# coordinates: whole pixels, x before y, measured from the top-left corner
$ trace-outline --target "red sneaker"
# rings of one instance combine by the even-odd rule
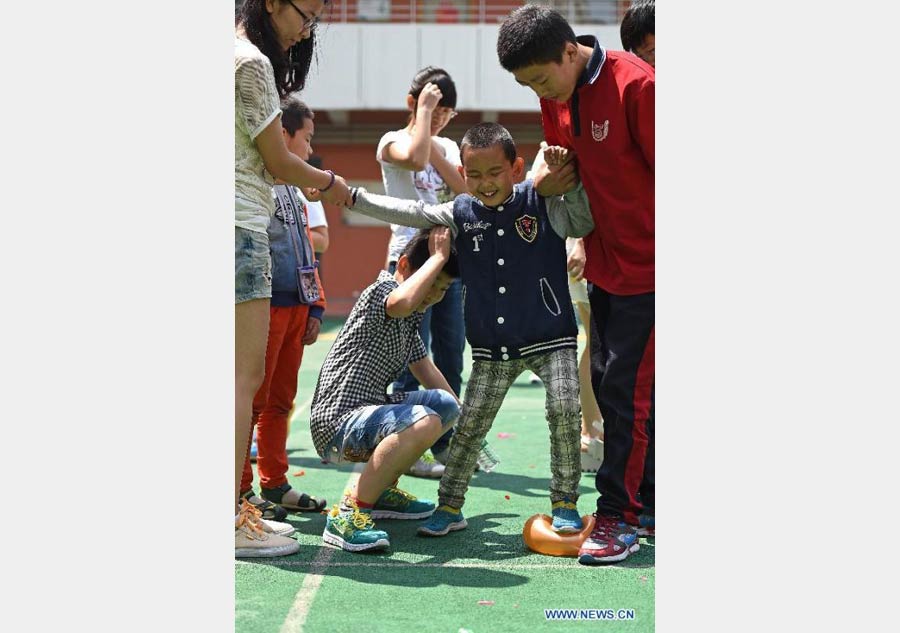
[[[595,514],[595,525],[588,538],[582,543],[578,556],[578,562],[587,565],[616,562],[622,561],[631,554],[639,550],[638,536],[635,529],[616,517],[611,517]]]

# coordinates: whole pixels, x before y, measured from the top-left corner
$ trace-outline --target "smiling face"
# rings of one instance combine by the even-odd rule
[[[270,15],[270,20],[282,49],[286,51],[299,42],[310,37],[314,22],[320,17],[324,10],[325,0],[266,0],[266,8]]]
[[[484,148],[474,148],[466,146],[463,150],[464,154],[462,158],[464,165],[458,168],[466,182],[469,192],[481,201],[483,205],[493,207],[500,204],[509,197],[513,190],[514,184],[520,180],[524,169],[524,160],[519,156],[512,162],[507,158],[500,143]]]
[[[518,83],[531,89],[541,98],[562,102],[569,101],[575,89],[579,74],[578,63],[578,46],[568,41],[563,50],[562,60],[558,62],[539,63],[519,68],[512,73]]]

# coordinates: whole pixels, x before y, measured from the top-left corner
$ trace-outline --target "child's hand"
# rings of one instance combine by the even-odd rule
[[[345,180],[340,176],[335,175],[335,180],[331,187],[326,191],[316,191],[320,199],[340,207],[352,207],[352,197],[348,186]]]
[[[582,239],[575,239],[573,246],[572,251],[567,258],[567,270],[571,278],[575,281],[580,281],[584,278],[583,273],[586,262],[586,256]]]
[[[321,321],[317,318],[308,318],[305,332],[301,340],[301,345],[311,345],[316,342],[320,331]]]
[[[452,235],[449,227],[445,226],[435,226],[431,231],[429,235],[429,252],[432,256],[438,254],[442,255],[445,260],[449,258],[450,250],[452,239]]]
[[[536,171],[534,178],[534,184],[536,190],[540,196],[547,197],[565,194],[576,187],[578,183],[578,176],[576,168],[576,161],[570,160],[561,166],[555,167],[551,167],[545,163],[540,166]]]
[[[574,157],[574,153],[565,147],[557,146],[550,146],[544,149],[544,159],[552,172],[558,171],[559,167],[564,165]]]
[[[308,201],[320,201],[322,197],[321,193],[318,189],[314,188],[304,188],[300,187],[302,192]]]
[[[417,104],[418,110],[425,111],[430,113],[434,111],[443,95],[439,88],[436,84],[429,82],[425,86],[419,96]]]

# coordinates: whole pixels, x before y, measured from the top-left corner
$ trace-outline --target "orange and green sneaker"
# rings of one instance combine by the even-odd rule
[[[375,529],[375,525],[370,511],[361,509],[351,500],[345,500],[340,507],[335,505],[326,518],[326,524],[323,534],[323,542],[335,546],[347,551],[356,552],[377,549],[384,549],[390,546],[389,537],[386,532]]]

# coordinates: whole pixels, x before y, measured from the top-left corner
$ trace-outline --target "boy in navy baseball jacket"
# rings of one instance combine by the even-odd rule
[[[551,439],[551,478],[550,492],[554,529],[559,532],[577,532],[583,527],[576,505],[580,471],[580,407],[577,362],[577,329],[568,290],[565,245],[566,236],[581,237],[594,229],[585,193],[580,186],[563,197],[541,198],[529,180],[514,186],[525,171],[510,133],[498,123],[482,123],[471,128],[462,139],[460,171],[470,191],[445,204],[432,205],[371,194],[360,188],[353,191],[353,210],[390,222],[423,228],[440,224],[449,226],[454,235],[462,281],[466,289],[465,312],[466,337],[472,348],[473,368],[466,389],[463,407],[439,489],[439,508],[417,531],[422,535],[441,536],[468,526],[461,510],[480,447],[512,383],[525,370],[536,372],[546,386],[546,409]]]

